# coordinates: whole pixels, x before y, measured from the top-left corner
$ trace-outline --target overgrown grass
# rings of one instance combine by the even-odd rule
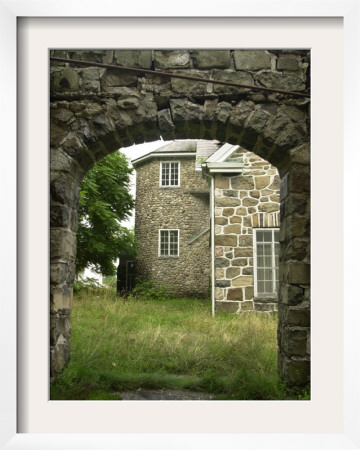
[[[74,299],[72,317],[71,361],[51,389],[51,400],[66,399],[122,399],[117,392],[140,389],[187,389],[215,394],[217,399],[251,400],[282,399],[288,398],[277,376],[277,345],[276,340],[277,318],[249,313],[240,316],[218,312],[215,318],[211,317],[211,303],[192,299],[161,298],[156,299],[116,296],[114,290],[91,288],[79,290]]]

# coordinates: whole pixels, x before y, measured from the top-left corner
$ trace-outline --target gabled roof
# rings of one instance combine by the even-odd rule
[[[221,145],[219,141],[215,140],[210,141],[208,140],[198,140],[197,143],[197,148],[196,157],[195,168],[198,172],[202,170],[202,164],[212,155],[219,149],[220,145]]]
[[[232,158],[233,153],[234,153],[238,150],[239,146],[226,143],[210,156],[202,165],[202,169],[210,173],[220,172],[223,173],[241,173],[243,170],[243,158]]]
[[[134,167],[138,164],[144,162],[153,158],[176,157],[192,156],[195,157],[197,149],[197,140],[189,140],[179,141],[175,140],[171,142],[164,145],[159,148],[131,161]]]
[[[210,156],[218,150],[220,145],[219,141],[213,140],[214,141],[202,140],[174,140],[162,146],[155,150],[153,150],[146,154],[132,160],[131,161],[134,167],[138,164],[154,158],[173,157],[196,156],[195,169],[201,171],[201,164]]]

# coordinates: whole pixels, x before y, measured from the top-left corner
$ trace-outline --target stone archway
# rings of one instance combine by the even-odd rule
[[[223,50],[210,51],[200,50],[147,50],[51,51],[51,57],[90,61],[85,64],[70,64],[61,60],[52,59],[50,66],[51,91],[50,116],[50,227],[50,245],[51,379],[53,380],[69,359],[70,317],[73,283],[75,271],[77,212],[80,182],[87,170],[98,160],[121,147],[158,139],[184,139],[188,138],[213,139],[240,145],[266,159],[277,167],[281,176],[280,285],[279,303],[278,358],[279,372],[288,386],[301,386],[309,382],[310,368],[310,163],[309,98],[295,94],[307,93],[309,88],[309,51]],[[208,80],[225,81],[227,85],[173,77],[184,74]],[[135,72],[100,66],[104,64],[137,68]],[[171,72],[172,76],[157,75],[156,70]],[[236,87],[228,83],[237,83],[251,87]],[[141,69],[152,70],[144,74]]]

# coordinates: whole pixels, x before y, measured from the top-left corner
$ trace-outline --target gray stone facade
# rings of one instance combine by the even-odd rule
[[[81,65],[60,60],[50,60],[50,243],[51,379],[55,377],[69,359],[70,316],[76,245],[77,212],[80,182],[88,169],[98,160],[119,148],[160,139],[195,139],[216,140],[238,145],[268,161],[278,169],[281,182],[281,194],[279,322],[278,342],[279,348],[279,371],[286,384],[294,386],[307,384],[310,374],[310,140],[310,50],[186,50],[59,50],[50,51],[50,56],[88,61]],[[198,81],[184,81],[173,77],[180,72],[203,79],[230,81],[251,86],[245,88]],[[151,74],[123,71],[118,69],[124,65],[153,70]],[[166,76],[157,75],[156,69],[172,72]],[[109,64],[114,67],[98,67],[99,63]],[[278,91],[265,91],[264,86]],[[295,93],[303,93],[308,96],[300,97]]]
[[[280,182],[277,169],[255,154],[239,148],[232,157],[243,158],[243,172],[239,174],[223,174],[219,173],[215,175],[214,209],[215,239],[215,288],[216,310],[222,310],[238,312],[253,310],[264,312],[277,311],[278,295],[269,296],[254,296],[254,251],[253,232],[254,228],[265,229],[280,227]]]
[[[134,164],[137,173],[136,192],[135,225],[135,232],[138,243],[137,276],[142,280],[150,280],[161,286],[168,286],[177,296],[204,297],[209,296],[210,288],[210,236],[209,189],[207,183],[195,170],[195,153],[191,156],[155,157],[142,163]],[[179,255],[174,257],[164,256],[159,256],[159,233],[160,229],[179,229]],[[178,161],[180,165],[180,187],[159,187],[160,162],[164,161]],[[205,231],[198,239],[193,240],[196,236]]]

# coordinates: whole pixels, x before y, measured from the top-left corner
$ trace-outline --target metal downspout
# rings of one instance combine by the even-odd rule
[[[211,246],[211,287],[212,309],[212,316],[215,317],[215,265],[214,267],[215,259],[215,244],[214,246],[215,241],[214,232],[215,234],[214,225],[214,176],[210,175],[203,169],[203,174],[211,180],[210,205],[210,224]]]

